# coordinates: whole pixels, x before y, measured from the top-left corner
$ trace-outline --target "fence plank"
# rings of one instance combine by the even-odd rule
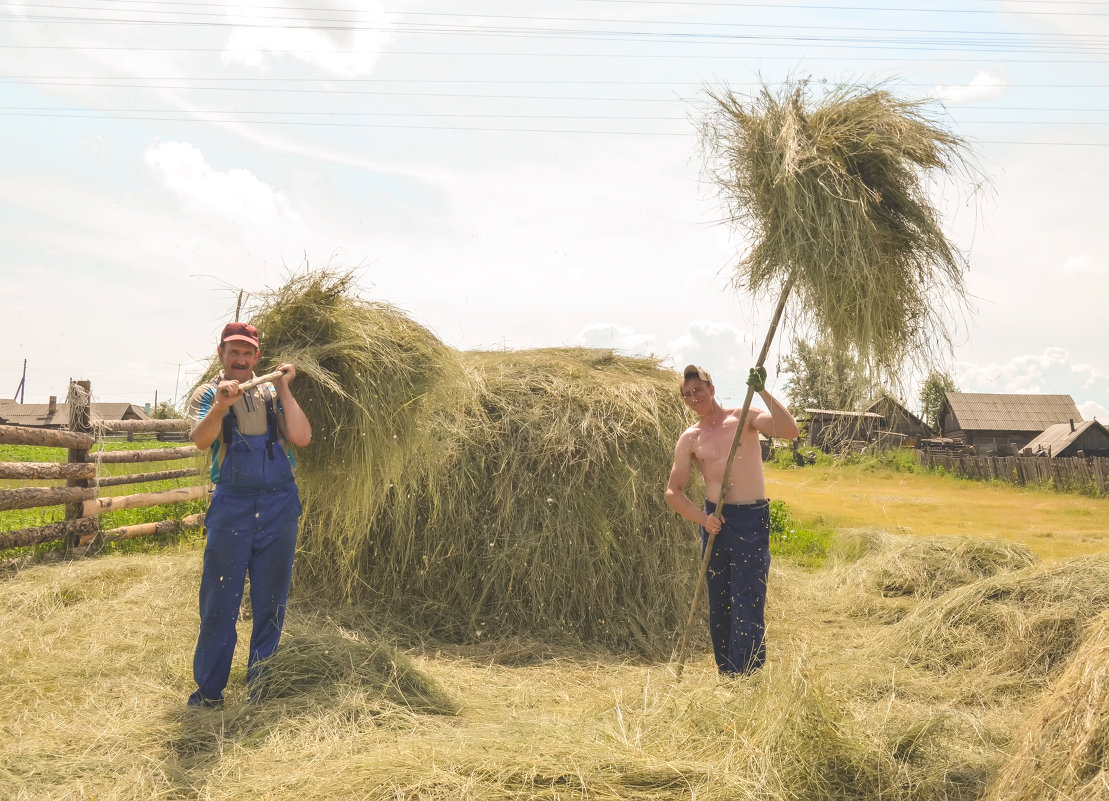
[[[26,487],[20,488],[0,490],[0,511],[5,511],[63,504],[79,504],[95,497],[97,492],[96,488],[76,487]]]
[[[81,478],[94,478],[96,474],[96,468],[94,464],[83,463],[27,462],[5,462],[0,464],[0,479],[58,479]]]
[[[58,429],[44,429],[22,426],[0,425],[0,444],[82,449],[90,449],[95,442],[93,435]]]
[[[191,427],[190,421],[185,419],[150,419],[146,420],[97,420],[96,429],[114,433],[170,432],[188,432]]]
[[[0,533],[0,548],[6,548],[24,547],[62,539],[67,537],[82,538],[87,537],[91,539],[98,530],[98,519],[89,517],[49,524],[42,526],[9,531]]]
[[[199,468],[184,468],[186,469],[169,470],[145,473],[135,473],[123,475],[102,477],[97,481],[99,487],[105,487],[174,479],[204,475],[206,471]]]
[[[203,485],[187,487],[151,493],[142,493],[124,496],[94,498],[84,501],[82,508],[82,515],[87,516],[99,515],[112,511],[124,509],[139,508],[162,504],[179,502],[203,498],[207,493],[207,487]]]
[[[158,534],[176,533],[181,530],[200,527],[203,523],[204,513],[196,513],[177,520],[168,520],[152,523],[136,524],[102,531],[102,543],[106,544],[111,542]],[[89,545],[97,536],[91,533],[81,538],[81,545]]]
[[[161,448],[145,450],[102,451],[93,455],[93,461],[108,464],[131,463],[161,461],[168,461],[196,457],[200,452],[194,445],[169,448]]]

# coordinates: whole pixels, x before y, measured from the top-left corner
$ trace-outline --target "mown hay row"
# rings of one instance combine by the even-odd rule
[[[838,566],[827,575],[836,601],[852,614],[878,617],[893,622],[908,612],[919,600],[936,598],[950,591],[997,575],[1031,567],[1040,561],[1027,546],[1006,541],[979,539],[955,535],[926,538],[892,535],[876,529],[843,533],[838,539],[833,555]]]
[[[321,593],[371,605],[439,636],[470,640],[523,633],[598,642],[657,655],[667,653],[689,595],[697,558],[694,532],[666,507],[662,496],[675,441],[688,422],[677,391],[675,375],[652,360],[617,357],[610,352],[575,348],[509,352],[455,352],[391,306],[359,300],[350,276],[318,271],[297,277],[262,301],[251,320],[262,329],[265,364],[288,360],[297,364],[296,395],[314,425],[314,443],[300,455],[299,479],[305,508],[294,593]]]
[[[1072,559],[1001,574],[967,585],[920,604],[896,626],[880,646],[912,665],[938,672],[969,670],[981,680],[972,690],[981,694],[1003,689],[1015,694],[1038,689],[1055,677],[1078,648],[1086,622],[1109,608],[1109,556]]]
[[[1088,626],[1088,635],[1064,672],[1045,694],[1040,706],[1030,716],[1028,726],[1019,738],[1017,748],[1010,761],[998,773],[985,797],[986,801],[1041,801],[1064,798],[1074,801],[1098,801],[1109,796],[1109,614],[1102,614]]]

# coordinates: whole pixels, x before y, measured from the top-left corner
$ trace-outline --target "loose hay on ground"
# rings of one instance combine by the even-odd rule
[[[987,702],[1001,693],[1035,692],[1055,677],[1077,648],[1087,621],[1109,608],[1109,557],[1086,557],[1031,567],[990,577],[921,603],[894,628],[878,647],[911,665],[937,672],[962,672],[967,693]]]
[[[1084,641],[1062,675],[1046,691],[1040,704],[1030,715],[1027,727],[1017,740],[1015,752],[998,773],[985,797],[985,801],[1047,801],[1064,798],[1070,801],[1101,801],[1109,796],[1109,614],[1103,613],[1088,624]]]

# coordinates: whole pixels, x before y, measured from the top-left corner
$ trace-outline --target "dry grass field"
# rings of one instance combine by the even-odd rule
[[[201,553],[198,540],[143,553],[25,566],[0,574],[0,739],[0,797],[8,799],[327,799],[688,799],[722,801],[749,799],[1090,799],[1106,797],[1109,708],[1089,687],[1103,687],[1104,610],[1109,608],[1109,557],[1092,556],[1109,527],[1109,502],[976,484],[939,476],[816,468],[769,471],[769,493],[787,501],[798,520],[837,529],[835,552],[823,567],[810,571],[777,559],[772,571],[769,607],[769,665],[758,677],[724,682],[717,678],[703,639],[680,681],[666,663],[488,633],[467,645],[430,641],[365,607],[323,605],[294,587],[273,698],[254,706],[245,704],[243,654],[238,654],[226,707],[213,711],[187,710]]]
[[[786,502],[796,518],[803,524],[837,529],[875,527],[891,532],[925,537],[954,534],[1001,539],[1026,545],[1045,560],[1106,552],[1109,548],[1109,501],[1100,499],[1036,489],[958,479],[934,473],[907,473],[846,466],[833,468],[775,469],[767,472],[767,493]]]

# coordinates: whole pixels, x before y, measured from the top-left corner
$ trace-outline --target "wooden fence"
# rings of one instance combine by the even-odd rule
[[[71,418],[69,430],[45,429],[0,425],[0,444],[9,444],[67,448],[67,463],[41,462],[20,462],[0,463],[0,479],[65,480],[66,486],[31,486],[0,490],[0,511],[65,505],[65,519],[61,522],[0,533],[0,548],[12,548],[64,540],[68,549],[156,534],[170,533],[202,525],[203,514],[101,530],[99,516],[114,510],[138,508],[204,498],[208,492],[206,483],[170,490],[101,498],[99,491],[101,487],[202,476],[204,471],[196,467],[138,472],[125,475],[98,477],[98,466],[102,464],[169,462],[194,459],[199,453],[195,446],[90,453],[98,438],[106,433],[147,433],[188,431],[187,420],[148,420],[96,421],[95,428],[90,418],[91,385],[86,380],[72,383],[70,392]]]
[[[999,480],[1021,485],[1050,485],[1062,490],[1079,491],[1096,489],[1100,495],[1109,494],[1109,458],[1097,457],[1054,458],[1035,456],[980,456],[949,454],[925,451],[920,454],[921,465],[931,468],[942,468],[950,472],[974,478]]]

